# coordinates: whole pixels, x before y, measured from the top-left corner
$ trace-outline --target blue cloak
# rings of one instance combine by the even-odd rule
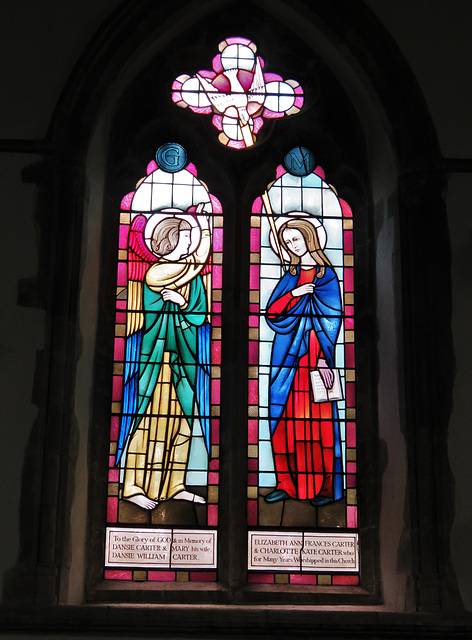
[[[334,353],[341,322],[341,300],[338,280],[332,267],[326,267],[323,277],[314,279],[315,289],[313,293],[300,296],[294,306],[277,316],[266,314],[267,323],[275,332],[271,359],[269,397],[271,434],[273,434],[285,408],[300,360],[308,352],[310,331],[315,331],[325,359],[330,369],[335,367]],[[341,441],[337,405],[333,401],[333,431],[334,449],[333,472],[333,500],[342,498],[343,493]],[[281,297],[298,286],[300,266],[294,276],[287,272],[279,281],[268,302],[268,308]]]
[[[315,292],[301,296],[293,307],[287,312],[272,318],[266,315],[267,322],[276,334],[274,340],[271,359],[269,403],[270,404],[271,432],[273,433],[282,414],[290,392],[300,358],[308,352],[309,338],[310,331],[315,331],[328,366],[334,368],[334,350],[341,323],[341,301],[338,281],[335,273],[331,267],[326,267],[324,277],[315,279]],[[278,299],[296,287],[299,279],[300,266],[294,276],[287,272],[279,281],[268,302],[268,308]]]
[[[144,296],[143,300],[144,328],[127,339],[124,377],[123,416],[121,421],[116,462],[118,466],[121,457],[146,411],[155,389],[163,359],[164,352],[169,352],[173,383],[184,414],[192,428],[194,416],[194,407],[196,402],[207,451],[210,447],[209,392],[210,368],[210,327],[206,319],[207,309],[205,289],[201,277],[198,276],[191,281],[188,305],[183,311],[175,303],[164,301],[160,293],[154,292],[144,283]]]

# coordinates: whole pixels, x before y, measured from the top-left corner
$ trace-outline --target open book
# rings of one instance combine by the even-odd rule
[[[311,384],[313,392],[314,402],[317,403],[341,400],[343,399],[343,395],[340,376],[339,369],[332,369],[334,376],[334,381],[331,389],[326,389],[319,371],[318,369],[315,369],[310,372]]]

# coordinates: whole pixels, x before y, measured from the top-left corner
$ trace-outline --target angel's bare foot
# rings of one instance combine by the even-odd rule
[[[139,494],[128,498],[124,498],[128,501],[131,502],[144,509],[151,510],[155,508],[158,504],[157,502],[150,499],[143,495]]]
[[[204,503],[206,502],[204,498],[196,494],[183,490],[173,496],[173,499],[178,500],[183,500],[198,503]]]

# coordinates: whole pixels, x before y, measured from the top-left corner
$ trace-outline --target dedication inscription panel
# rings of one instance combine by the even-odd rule
[[[344,572],[359,572],[358,534],[352,533],[317,533],[295,532],[250,531],[248,535],[248,570],[284,570]]]
[[[106,567],[148,568],[173,569],[178,568],[211,569],[216,568],[217,530],[198,530],[118,528],[108,527],[106,531],[106,556],[105,563]]]

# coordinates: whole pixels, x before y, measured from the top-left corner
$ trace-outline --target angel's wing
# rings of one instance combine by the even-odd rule
[[[129,247],[128,264],[128,276],[130,280],[143,281],[149,266],[157,261],[158,257],[149,251],[144,240],[144,231],[147,221],[145,215],[139,215],[132,221],[128,242]]]
[[[265,98],[266,91],[265,88],[265,81],[261,66],[259,57],[256,58],[255,70],[253,80],[249,89],[249,93],[251,94],[250,100],[258,102],[262,104]]]
[[[234,106],[234,98],[232,93],[223,93],[216,90],[214,86],[207,80],[199,74],[197,72],[196,76],[198,79],[208,98],[217,111],[224,113],[229,106]]]

